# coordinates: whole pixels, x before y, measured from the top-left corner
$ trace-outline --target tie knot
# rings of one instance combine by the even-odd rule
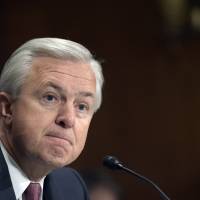
[[[41,187],[39,183],[30,183],[29,185],[24,192],[23,195],[24,198],[22,199],[29,200],[38,200],[40,199],[41,191]]]

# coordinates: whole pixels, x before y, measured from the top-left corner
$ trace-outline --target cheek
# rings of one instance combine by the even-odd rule
[[[83,136],[79,138],[79,140],[74,147],[71,155],[72,156],[70,162],[70,163],[78,158],[81,153],[82,152],[84,148],[87,135],[85,136],[83,138]]]
[[[31,119],[28,117],[23,119],[22,117],[18,116],[19,117],[15,117],[13,121],[12,120],[11,132],[16,141],[17,140],[18,140],[25,144],[30,145],[30,143],[34,143],[37,141],[35,141],[39,135],[40,131],[40,126],[39,122],[35,119]]]
[[[80,123],[79,126],[80,128],[75,131],[76,135],[77,144],[78,148],[77,146],[77,151],[80,151],[81,152],[85,144],[87,138],[88,132],[90,121],[90,120],[86,123]]]
[[[36,103],[34,103],[30,102],[29,105],[26,101],[25,103],[19,105],[15,107],[15,110],[13,110],[13,119],[11,123],[11,124],[13,131],[17,131],[19,135],[20,134],[26,134],[31,136],[32,135],[36,135],[36,136],[40,134],[47,128],[55,121],[55,117],[56,113],[52,111],[51,112],[43,109],[43,108]]]
[[[84,148],[87,136],[87,133],[84,133],[79,139],[79,151],[81,152],[83,149]]]
[[[21,114],[15,116],[11,126],[11,134],[13,145],[18,145],[18,148],[29,149],[33,149],[34,145],[36,147],[38,147],[43,135],[45,134],[45,130],[49,127],[50,122],[47,117],[43,117],[40,115],[38,115],[38,113],[34,115],[29,113],[26,113],[28,114],[22,116]]]
[[[31,117],[31,118],[27,115],[26,114],[26,118],[23,119],[22,117],[18,116],[18,119],[16,116],[15,118],[12,122],[12,132],[13,132],[17,135],[22,135],[26,137],[26,136],[29,137],[33,137],[35,134],[36,136],[35,132],[37,133],[39,129],[41,129],[40,123],[41,125],[42,121],[36,118]]]

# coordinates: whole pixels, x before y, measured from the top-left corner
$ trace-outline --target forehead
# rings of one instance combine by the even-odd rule
[[[85,91],[89,91],[93,93],[95,93],[96,89],[96,82],[94,73],[91,68],[89,64],[81,62],[71,62],[69,61],[46,57],[38,57],[40,58],[35,58],[33,61],[31,70],[26,79],[24,85],[23,83],[22,90],[23,92],[27,92],[35,88],[40,88],[50,81],[55,83],[67,89],[71,88],[72,89],[77,91],[78,92]]]
[[[51,75],[62,74],[67,76],[65,77],[70,76],[76,78],[90,81],[94,81],[95,77],[94,78],[94,74],[89,64],[87,63],[79,62],[75,62],[64,60],[54,58],[46,57],[40,57],[34,59],[32,65],[32,70],[30,74],[32,76]]]

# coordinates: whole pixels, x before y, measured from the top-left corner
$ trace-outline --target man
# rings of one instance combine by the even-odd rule
[[[100,64],[94,59],[89,51],[81,45],[72,41],[55,38],[41,38],[28,41],[14,52],[6,63],[2,71],[0,82],[0,140],[1,144],[0,159],[0,200],[43,200],[75,200],[88,199],[87,194],[84,184],[76,171],[63,166],[68,165],[78,157],[84,146],[90,122],[95,111],[100,107],[101,101],[101,90],[103,82],[103,77]]]

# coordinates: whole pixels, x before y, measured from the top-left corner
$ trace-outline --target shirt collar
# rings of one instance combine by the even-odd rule
[[[28,179],[28,178],[18,165],[14,160],[9,154],[6,150],[2,143],[0,141],[0,147],[1,149],[7,164],[9,173],[10,175],[11,180],[15,194],[16,198],[17,199],[21,198],[23,193],[28,186],[32,181]],[[44,177],[37,183],[39,183],[43,191]]]

